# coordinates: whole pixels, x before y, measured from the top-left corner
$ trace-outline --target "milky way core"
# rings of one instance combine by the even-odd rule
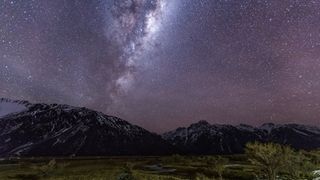
[[[161,132],[204,119],[212,123],[236,124],[243,123],[258,125],[266,122],[287,123],[320,124],[320,1],[314,0],[182,0],[53,0],[0,0],[0,97],[28,100],[32,102],[57,103],[88,107],[108,114],[118,116],[132,123],[140,125],[150,130]]]

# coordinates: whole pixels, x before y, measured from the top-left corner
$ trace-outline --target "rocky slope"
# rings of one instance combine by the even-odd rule
[[[160,155],[176,153],[199,154],[226,154],[243,153],[246,142],[258,141],[263,142],[273,142],[292,146],[297,149],[304,149],[308,150],[313,149],[320,148],[320,128],[294,124],[277,125],[269,123],[258,127],[254,127],[247,125],[232,126],[230,125],[212,125],[205,121],[201,121],[186,128],[179,128],[173,131],[166,133],[161,137],[142,128],[131,124],[119,118],[111,116],[85,108],[75,107],[66,105],[52,104],[33,104],[26,101],[14,101],[7,99],[0,99],[0,157],[15,156],[93,156],[116,155]]]
[[[205,121],[200,121],[200,122],[193,124],[186,128],[179,128],[173,131],[163,134],[163,138],[175,146],[182,152],[192,154],[226,154],[243,153],[246,142],[252,142],[256,141],[263,142],[273,142],[291,146],[297,149],[304,149],[308,150],[313,149],[320,148],[320,128],[315,127],[293,124],[276,125],[271,123],[262,125],[261,127],[254,127],[247,125],[232,126],[230,125],[212,125]]]
[[[136,126],[116,117],[110,116],[85,108],[74,107],[66,105],[50,104],[34,104],[24,101],[13,101],[6,99],[0,99],[0,112],[2,112],[2,116],[0,116],[0,156],[80,156],[99,155],[97,156],[108,155],[157,155],[166,154],[172,152],[172,146],[159,136],[140,127]]]

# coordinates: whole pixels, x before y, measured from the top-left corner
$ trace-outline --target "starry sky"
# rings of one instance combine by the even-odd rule
[[[288,123],[319,124],[320,113],[320,1],[314,0],[91,0],[0,0],[0,97],[28,100],[32,102],[58,103],[83,106],[117,116],[154,132],[163,132],[204,119],[211,123],[260,125],[265,122]]]

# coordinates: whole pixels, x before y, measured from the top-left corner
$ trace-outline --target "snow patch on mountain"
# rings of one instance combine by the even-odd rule
[[[0,99],[0,118],[10,114],[17,113],[27,110],[27,108],[25,104],[15,102],[4,99]]]
[[[162,137],[169,142],[183,150],[186,150],[186,153],[197,154],[216,154],[243,153],[246,143],[258,141],[259,142],[271,142],[289,145],[297,149],[304,149],[308,150],[315,149],[320,147],[320,128],[316,126],[311,126],[295,124],[280,124],[266,123],[259,127],[249,126],[251,125],[242,124],[235,126],[230,125],[210,124],[207,122],[202,120],[202,121],[192,124],[188,127],[181,127],[175,130],[163,134]]]
[[[257,130],[253,127],[249,125],[243,124],[239,124],[241,125],[236,126],[236,128],[243,131],[246,131],[253,132]]]
[[[276,125],[272,123],[266,123],[259,127],[261,130],[264,130],[270,134],[273,129],[275,129],[277,125]]]
[[[84,107],[75,107],[67,105],[55,104],[34,104],[24,101],[17,101],[5,99],[0,99],[0,106],[4,116],[0,118],[0,156],[65,156],[74,155],[81,156],[88,155],[92,156],[99,155],[154,155],[167,154],[173,152],[173,147],[158,135],[150,132],[138,126],[130,124],[126,121],[116,117],[107,115]]]

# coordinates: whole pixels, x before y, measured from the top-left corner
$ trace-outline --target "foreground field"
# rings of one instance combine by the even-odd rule
[[[160,157],[86,157],[79,158],[77,157],[63,158],[35,158],[13,159],[4,159],[0,161],[0,180],[10,179],[37,180],[43,179],[78,180],[176,180],[180,179],[201,180],[213,179],[226,180],[251,180],[255,179],[260,180],[320,180],[320,171],[315,171],[320,169],[320,151],[296,151],[287,146],[283,146],[271,143],[266,144],[256,143],[247,143],[245,155],[213,156],[186,156],[176,155]]]
[[[57,158],[54,160],[51,158],[32,158],[16,160],[7,160],[1,161],[0,170],[0,179],[60,179],[81,180],[94,179],[98,180],[121,179],[129,179],[131,176],[137,179],[173,179],[214,179],[220,177],[216,170],[205,162],[203,157],[188,157],[188,158],[176,155],[177,156],[163,157],[130,157],[78,158]],[[239,180],[254,179],[253,168],[244,156],[238,155],[240,156],[228,156],[229,162],[225,166],[223,174],[223,179],[237,179]],[[130,177],[126,176],[131,173]]]

